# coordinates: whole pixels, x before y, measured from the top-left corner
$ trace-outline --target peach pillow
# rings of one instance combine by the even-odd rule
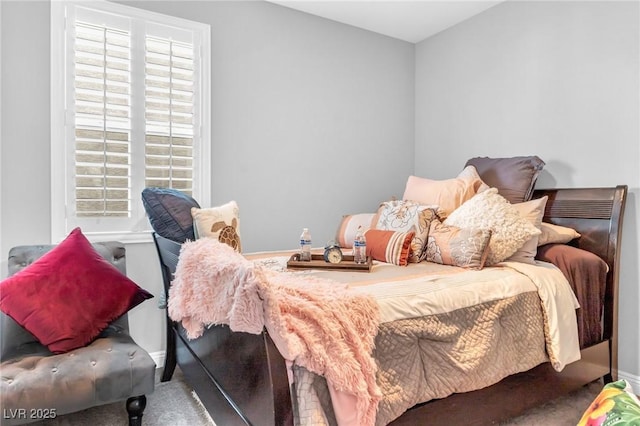
[[[435,180],[414,176],[410,176],[407,181],[403,197],[404,200],[411,200],[424,205],[439,206],[438,214],[443,217],[447,216],[466,201],[472,198],[484,183],[478,178],[468,177],[464,177],[459,177],[443,180]]]
[[[481,182],[476,193],[480,193],[489,189],[491,187],[485,183],[481,178],[477,170],[473,165],[468,165],[458,174],[457,178],[477,180],[480,180]]]

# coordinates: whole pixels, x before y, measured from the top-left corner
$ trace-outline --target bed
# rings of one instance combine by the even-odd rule
[[[600,306],[590,307],[599,316],[595,332],[591,328],[595,320],[581,317],[590,303],[578,289],[577,295],[583,307],[577,311],[580,328],[580,359],[565,366],[559,371],[549,362],[532,361],[533,367],[472,390],[457,392],[416,404],[384,424],[401,425],[418,424],[428,418],[432,424],[494,424],[517,415],[527,409],[567,393],[602,377],[608,382],[616,377],[617,339],[617,296],[621,230],[627,186],[621,185],[609,188],[541,189],[531,193],[532,200],[548,196],[543,218],[545,222],[574,229],[582,236],[566,244],[594,254],[604,261],[607,267]],[[173,361],[178,363],[186,379],[218,425],[292,425],[299,416],[299,403],[292,397],[291,372],[272,336],[265,330],[257,334],[232,331],[228,325],[217,325],[206,328],[202,336],[192,340],[181,323],[168,320],[168,361],[165,367],[165,379],[170,379]],[[167,284],[177,264],[181,245],[155,234],[157,245]],[[557,261],[555,245],[549,245],[538,251],[538,257],[546,261]],[[175,339],[175,359],[171,359],[171,339]],[[473,419],[469,415],[468,407],[473,407]]]

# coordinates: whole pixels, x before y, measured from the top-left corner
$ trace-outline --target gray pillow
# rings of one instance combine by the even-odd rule
[[[498,193],[512,203],[518,203],[531,200],[536,180],[541,171],[546,163],[537,156],[515,156],[517,157],[501,158],[475,157],[467,161],[465,167],[471,165],[475,167],[480,177],[488,186],[498,188]]]

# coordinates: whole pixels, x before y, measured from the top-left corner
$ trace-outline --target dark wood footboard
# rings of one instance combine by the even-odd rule
[[[232,332],[226,325],[208,328],[202,337],[189,341],[182,327],[178,326],[177,347],[177,361],[187,381],[193,388],[211,416],[218,425],[232,426],[237,425],[293,425],[293,414],[285,361],[266,332],[259,335]]]
[[[582,359],[569,365],[561,372],[556,372],[548,362],[526,372],[511,376],[490,387],[433,401],[414,407],[392,423],[397,426],[423,424],[426,418],[430,424],[448,424],[481,425],[494,424],[519,414],[525,410],[565,394],[602,377],[615,378],[617,352],[617,302],[621,231],[627,186],[611,188],[537,190],[534,197],[549,196],[544,221],[574,228],[583,236],[573,244],[600,256],[609,266],[604,312],[604,333],[602,342],[582,350]],[[202,337],[189,341],[181,331],[177,332],[177,360],[188,382],[195,390],[217,425],[252,425],[277,426],[293,424],[293,413],[285,363],[266,332],[260,335],[231,332],[227,326],[216,326],[208,329]],[[473,407],[473,415],[469,416],[469,407]]]

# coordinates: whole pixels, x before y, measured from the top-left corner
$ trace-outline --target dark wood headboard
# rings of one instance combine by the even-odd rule
[[[623,219],[627,192],[627,185],[619,185],[611,188],[541,189],[534,191],[534,198],[549,197],[546,206],[543,221],[572,228],[582,235],[577,239],[573,240],[570,244],[593,253],[602,258],[609,267],[605,297],[603,319],[603,338],[611,340],[612,367],[616,369],[617,348],[618,289],[620,252]]]
[[[596,254],[606,262],[611,270],[617,270],[619,260],[620,244],[623,216],[627,190],[627,185],[620,185],[614,188],[547,189],[539,189],[534,192],[534,198],[549,197],[545,208],[544,221],[576,229],[582,235],[571,244]]]

